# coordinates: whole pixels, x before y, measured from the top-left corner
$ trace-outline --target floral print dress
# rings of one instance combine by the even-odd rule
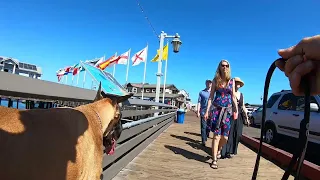
[[[211,121],[212,127],[211,125],[211,130],[215,135],[219,135],[228,136],[230,131],[231,126],[232,106],[232,97],[233,83],[233,79],[230,79],[226,86],[227,87],[221,87],[217,89],[216,90],[216,95],[214,100],[212,104],[213,108],[212,107]]]

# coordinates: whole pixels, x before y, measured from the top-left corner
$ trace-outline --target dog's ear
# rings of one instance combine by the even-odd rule
[[[95,98],[94,101],[95,102],[100,100],[103,99],[101,88],[101,81],[99,84],[99,87]]]
[[[132,94],[134,93],[130,93],[124,96],[120,96],[112,98],[112,102],[115,104],[121,103],[127,100],[134,95]]]

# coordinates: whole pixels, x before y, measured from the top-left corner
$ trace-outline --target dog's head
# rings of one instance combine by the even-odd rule
[[[105,150],[107,154],[113,154],[114,152],[116,142],[119,138],[121,134],[122,130],[122,125],[121,120],[122,116],[120,106],[119,104],[129,99],[133,94],[129,94],[124,96],[111,96],[107,97],[107,95],[102,91],[101,90],[101,83],[100,83],[95,100],[94,101],[98,101],[99,107],[99,114],[100,116],[103,129],[103,145],[105,146]]]

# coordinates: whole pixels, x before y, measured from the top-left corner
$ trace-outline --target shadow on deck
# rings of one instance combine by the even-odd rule
[[[135,180],[148,178],[149,179],[193,179],[245,179],[251,179],[256,156],[256,153],[241,144],[239,146],[238,155],[230,159],[223,159],[218,161],[219,169],[216,170],[209,167],[210,158],[209,157],[211,150],[211,139],[210,137],[207,143],[207,147],[201,147],[200,142],[201,138],[199,133],[200,131],[200,120],[191,112],[186,114],[185,124],[180,124],[174,123],[165,131],[142,152],[124,168],[123,168],[113,180],[123,180],[121,179]],[[281,179],[284,172],[283,170],[271,162],[261,157],[258,179]],[[212,137],[212,132],[209,136]],[[288,178],[293,180],[293,177]]]

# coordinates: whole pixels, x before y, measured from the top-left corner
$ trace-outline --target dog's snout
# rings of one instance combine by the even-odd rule
[[[117,139],[115,140],[119,139],[123,129],[121,119],[122,118],[120,118],[116,126],[115,127],[113,135],[114,139]],[[121,115],[119,116],[121,117]]]

